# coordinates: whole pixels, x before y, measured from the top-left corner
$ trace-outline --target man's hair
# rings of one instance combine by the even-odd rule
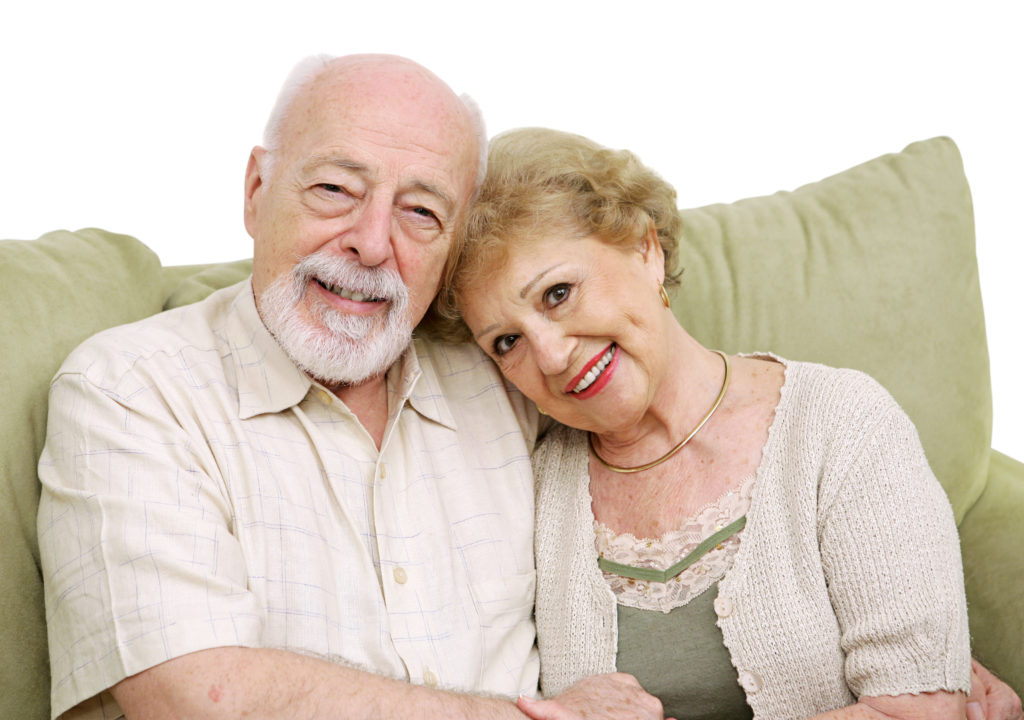
[[[320,76],[337,57],[330,55],[320,54],[307,57],[297,63],[287,77],[280,91],[266,123],[263,136],[263,146],[267,152],[264,162],[264,171],[268,176],[272,174],[276,151],[280,148],[282,128],[286,116],[297,96]],[[478,144],[478,160],[477,175],[474,187],[474,197],[479,190],[486,174],[487,155],[488,151],[486,129],[482,114],[476,102],[468,94],[462,94],[458,96],[468,113]]]

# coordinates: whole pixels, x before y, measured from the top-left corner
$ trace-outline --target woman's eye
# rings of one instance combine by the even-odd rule
[[[519,336],[517,335],[504,335],[495,339],[494,344],[494,353],[500,357],[512,349]]]
[[[422,207],[417,207],[413,209],[414,214],[420,215],[426,218],[436,219],[436,215],[433,211],[428,208]]]
[[[342,193],[346,191],[342,186],[330,183],[321,183],[317,186],[330,193]]]
[[[545,304],[549,307],[557,305],[564,301],[570,295],[570,286],[564,282],[551,287],[545,292],[544,297]]]

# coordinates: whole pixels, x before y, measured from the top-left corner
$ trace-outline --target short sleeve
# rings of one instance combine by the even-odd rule
[[[59,373],[51,386],[47,441],[40,463],[42,490],[38,520],[51,660],[53,713],[57,715],[127,677],[173,657],[209,647],[258,644],[263,619],[260,605],[247,589],[245,559],[233,534],[229,501],[198,441],[162,400],[158,385],[128,374],[108,389],[99,389],[83,373]]]

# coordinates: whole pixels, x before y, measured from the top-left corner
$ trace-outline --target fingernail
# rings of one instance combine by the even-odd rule
[[[986,720],[985,715],[979,702],[974,701],[966,703],[966,716],[967,720]]]

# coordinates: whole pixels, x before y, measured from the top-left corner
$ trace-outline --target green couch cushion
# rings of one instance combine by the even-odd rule
[[[164,268],[164,280],[168,290],[163,309],[170,309],[202,300],[215,290],[232,285],[248,277],[252,270],[252,259],[244,259],[231,262],[209,265],[183,266],[173,266]]]
[[[685,233],[681,251],[682,285],[673,293],[673,307],[683,326],[707,346],[730,351],[771,350],[785,357],[861,369],[885,385],[916,423],[932,468],[950,497],[958,522],[984,488],[991,434],[991,396],[986,339],[975,254],[972,204],[958,149],[949,138],[937,138],[910,145],[901,153],[886,155],[795,191],[684,211]]]
[[[44,613],[36,534],[36,516],[39,492],[36,466],[44,443],[48,389],[51,379],[70,350],[89,335],[113,325],[129,322],[159,311],[163,303],[159,261],[155,254],[134,238],[96,230],[82,230],[75,233],[60,231],[47,234],[34,241],[0,241],[0,395],[4,400],[4,411],[0,415],[0,566],[0,601],[4,619],[0,626],[0,718],[49,718],[49,676]]]

